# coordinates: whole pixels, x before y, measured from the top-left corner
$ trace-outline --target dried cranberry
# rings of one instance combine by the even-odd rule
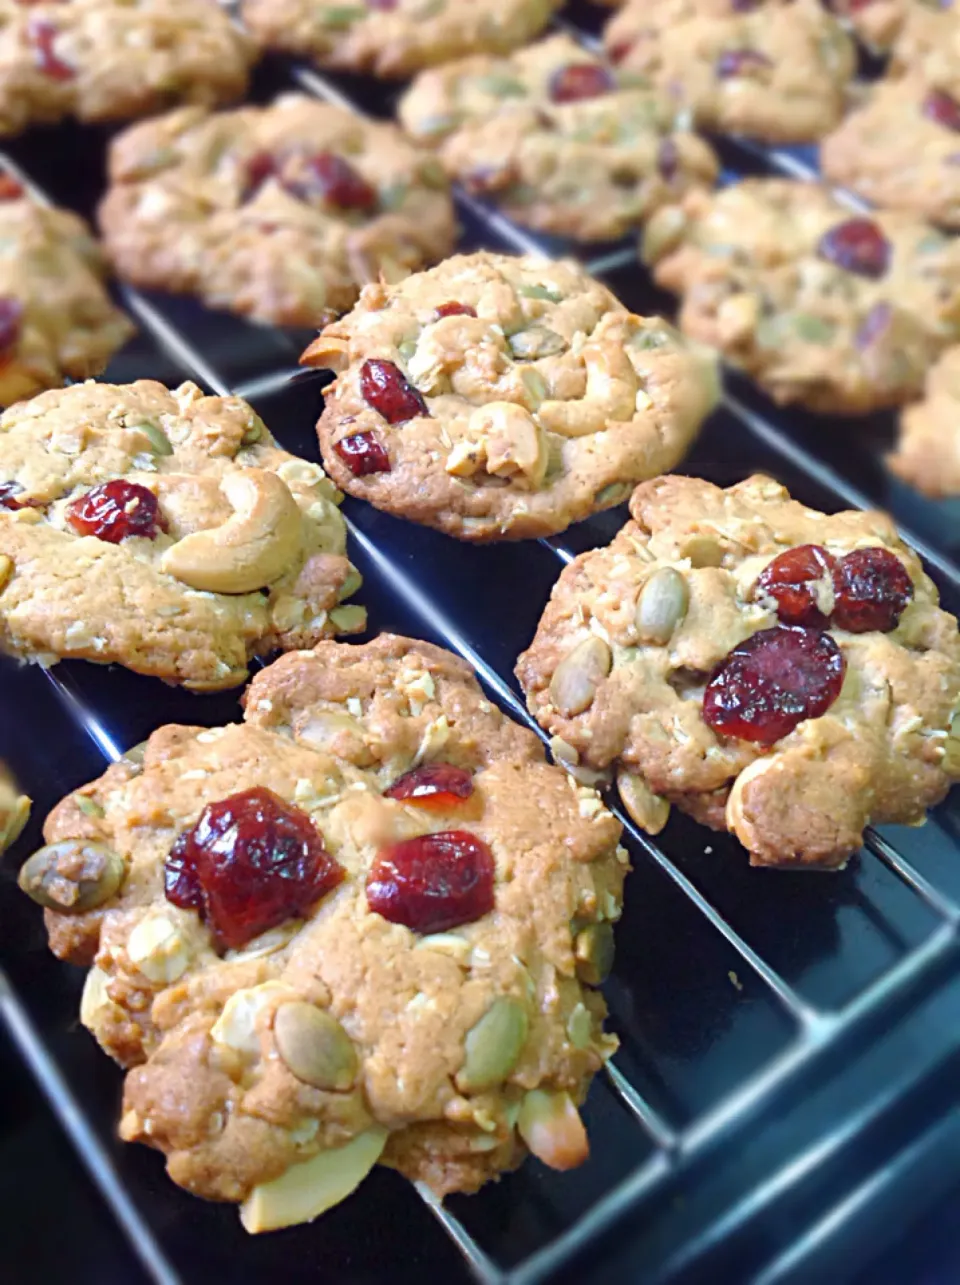
[[[929,92],[924,100],[922,108],[923,115],[950,130],[960,133],[960,104],[952,96],[941,90],[934,89]]]
[[[0,483],[0,508],[12,511],[16,511],[30,506],[14,497],[22,493],[23,487],[15,482]]]
[[[342,209],[370,210],[377,205],[377,192],[347,161],[334,153],[322,152],[307,161],[308,179],[296,186],[307,194],[319,194],[327,202]]]
[[[623,39],[611,45],[607,51],[610,61],[616,65],[622,62],[629,54],[633,48],[635,43],[634,39]]]
[[[0,174],[0,201],[6,201],[20,198],[24,193],[23,185],[9,174]]]
[[[109,543],[116,544],[130,537],[155,538],[159,531],[167,529],[156,496],[144,486],[121,479],[117,479],[97,486],[71,502],[66,511],[66,520],[77,533],[84,536],[90,535]]]
[[[839,560],[833,572],[835,599],[833,622],[838,628],[855,633],[874,631],[889,632],[897,627],[900,616],[913,596],[913,583],[904,565],[893,553],[881,546],[854,550]]]
[[[467,831],[447,831],[402,841],[380,851],[368,875],[366,893],[369,908],[384,918],[423,934],[445,931],[480,918],[494,908],[494,857],[486,843]]]
[[[75,70],[61,59],[56,53],[53,47],[59,29],[51,22],[41,19],[31,19],[28,26],[28,41],[35,48],[37,65],[42,72],[52,79],[63,81],[75,78]]]
[[[572,64],[559,68],[551,75],[548,88],[550,99],[556,103],[565,103],[593,98],[610,92],[616,85],[610,73],[602,66],[594,63]]]
[[[9,296],[0,296],[0,352],[5,352],[14,347],[20,335],[24,309],[20,300]]]
[[[395,10],[400,0],[366,0],[366,4],[368,9],[385,12],[389,12]]]
[[[343,880],[344,870],[326,851],[321,837],[307,815],[265,787],[256,787],[207,806],[194,826],[179,836],[165,863],[165,894],[174,905],[197,911],[212,930],[221,948],[239,948],[256,936],[290,918],[304,915],[318,900]]]
[[[756,71],[772,66],[771,60],[764,55],[754,50],[745,48],[726,51],[720,55],[715,64],[716,73],[721,79],[725,79],[745,75],[749,75]]]
[[[780,625],[758,632],[733,649],[715,671],[704,693],[703,716],[708,725],[721,734],[769,745],[790,733],[802,720],[822,716],[839,695],[845,671],[844,656],[830,634],[815,629]]]
[[[469,316],[474,318],[478,317],[476,311],[472,306],[452,301],[438,306],[435,311],[438,319],[452,316],[463,315]]]
[[[661,177],[669,183],[677,174],[680,162],[679,153],[676,143],[672,138],[665,138],[660,142],[657,158],[657,167]]]
[[[816,588],[818,582],[824,585],[830,584],[835,561],[832,555],[820,546],[808,544],[789,549],[775,558],[761,572],[756,585],[758,596],[767,595],[775,600],[780,621],[786,624],[825,627],[828,619],[818,607]]]
[[[278,172],[278,165],[276,157],[267,151],[261,151],[255,153],[246,160],[242,196],[243,201],[251,199],[269,178],[276,176]]]
[[[383,794],[387,798],[404,801],[433,810],[445,810],[456,806],[473,795],[473,778],[470,772],[447,763],[435,763],[416,768],[399,777]]]
[[[391,471],[390,459],[386,449],[373,432],[367,431],[343,438],[333,444],[333,449],[351,472],[358,477],[378,473]]]
[[[363,364],[360,374],[360,390],[365,401],[391,424],[398,424],[428,413],[424,400],[418,390],[410,384],[398,366],[391,361],[379,359],[368,359]]]
[[[855,217],[838,224],[826,232],[819,243],[818,252],[821,257],[843,269],[873,279],[881,278],[888,271],[891,249],[890,245],[877,225],[868,218]]]

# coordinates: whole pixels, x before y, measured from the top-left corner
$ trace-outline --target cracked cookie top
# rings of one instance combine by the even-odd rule
[[[335,632],[355,632],[365,626],[363,609],[341,603],[361,582],[345,555],[345,527],[337,507],[341,497],[318,466],[281,451],[251,407],[238,398],[206,397],[195,384],[185,383],[172,392],[152,380],[122,386],[90,382],[44,393],[0,415],[0,651],[47,665],[65,657],[117,664],[198,690],[217,690],[243,682],[250,657],[275,649],[307,646]]]
[[[216,114],[188,107],[131,128],[114,140],[110,153],[110,188],[98,211],[106,246],[119,275],[139,285],[200,295],[208,304],[281,325],[314,326],[353,304],[364,282],[397,279],[450,251],[458,231],[447,182],[437,162],[408,144],[394,125],[369,122],[349,111],[292,93],[264,108],[248,107]]]
[[[827,516],[791,500],[785,488],[758,475],[725,490],[695,478],[665,477],[640,485],[630,501],[631,519],[609,546],[581,555],[560,574],[530,649],[520,657],[516,670],[532,713],[551,735],[554,754],[577,770],[616,775],[622,800],[638,824],[654,833],[665,823],[671,802],[716,829],[728,828],[745,845],[754,864],[838,867],[860,846],[867,823],[918,823],[960,775],[960,639],[955,619],[939,608],[936,590],[885,514],[850,511]]]
[[[451,259],[396,286],[367,286],[355,311],[324,330],[302,360],[338,371],[317,428],[327,470],[340,487],[386,510],[469,540],[539,537],[624,500],[632,483],[667,469],[681,458],[719,394],[713,356],[691,348],[665,321],[629,314],[608,290],[572,263],[480,253]]]
[[[896,449],[887,459],[888,466],[901,478],[929,496],[936,498],[960,495],[960,347],[948,348],[928,373],[923,399],[907,407],[901,412],[899,436]]]
[[[247,87],[249,67],[256,55],[255,45],[212,0],[71,0],[70,4],[4,1],[0,5],[0,63],[5,71],[0,81],[0,134],[15,134],[33,123],[75,116],[84,121],[103,121],[129,118],[163,109],[178,100],[215,105],[241,96]]]
[[[690,186],[713,186],[719,165],[708,144],[678,125],[678,108],[668,98],[636,83],[562,33],[504,58],[477,56],[423,73],[404,96],[397,110],[402,124],[413,139],[436,146],[445,170],[476,194],[491,196],[512,219],[540,230],[589,240],[621,237],[666,202],[678,199]]]
[[[127,1069],[120,1135],[162,1150],[172,1179],[202,1197],[243,1202],[243,1224],[252,1232],[307,1220],[346,1195],[378,1160],[438,1191],[471,1190],[520,1162],[526,1147],[555,1168],[569,1168],[586,1158],[587,1140],[576,1109],[617,1040],[601,1031],[606,1006],[595,989],[610,970],[626,862],[618,823],[595,795],[546,762],[540,741],[486,701],[468,665],[433,645],[385,635],[362,647],[328,643],[284,657],[257,675],[245,697],[245,723],[216,729],[166,726],[97,781],[62,800],[45,823],[47,845],[21,869],[20,885],[45,907],[51,947],[58,956],[89,967],[80,1016],[105,1050]]]
[[[660,210],[646,230],[642,253],[660,285],[683,296],[679,324],[688,335],[718,347],[730,361],[755,377],[779,402],[798,402],[816,411],[853,414],[901,404],[920,392],[927,367],[960,331],[960,246],[903,211],[855,215],[821,185],[778,179],[751,179],[711,194],[692,191],[679,206]]]
[[[405,78],[424,68],[475,52],[504,53],[522,45],[540,33],[562,0],[471,0],[466,4],[453,0],[327,0],[242,0],[241,11],[244,22],[266,48],[310,56],[322,67],[372,74],[384,78]]]

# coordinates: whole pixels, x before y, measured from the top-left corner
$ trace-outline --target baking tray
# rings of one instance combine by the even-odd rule
[[[39,915],[14,886],[18,858],[33,850],[47,809],[165,721],[213,725],[239,717],[238,695],[195,696],[113,668],[66,662],[49,671],[0,662],[0,750],[36,803],[28,831],[0,869],[0,1014],[150,1277],[159,1282],[419,1282],[535,1285],[539,1282],[841,1282],[870,1260],[960,1176],[960,1114],[954,1091],[960,1066],[960,809],[949,799],[922,830],[888,826],[875,831],[844,873],[828,876],[751,870],[733,839],[706,831],[677,813],[655,842],[626,824],[632,861],[614,971],[605,990],[621,1049],[586,1101],[592,1158],[574,1174],[555,1174],[534,1161],[477,1194],[438,1202],[392,1173],[378,1168],[355,1196],[310,1226],[252,1239],[242,1233],[234,1208],[201,1203],[167,1181],[160,1155],[116,1141],[121,1075],[78,1024],[82,973],[49,956]],[[465,655],[494,700],[515,717],[529,722],[511,672],[565,560],[609,539],[627,515],[620,507],[549,540],[477,548],[389,517],[348,498],[344,506],[372,627],[431,639]],[[839,425],[776,409],[746,382],[731,375],[726,395],[682,469],[726,485],[759,468],[784,481],[798,499],[825,510],[880,503],[922,553],[950,611],[960,610],[960,527],[955,506],[927,501],[890,479],[881,460],[892,430],[889,416]],[[295,369],[305,335],[260,328],[185,301],[120,288],[121,299],[141,323],[142,333],[111,365],[106,378],[196,379],[211,391],[248,396],[284,446],[314,459],[325,377]],[[90,214],[102,187],[106,131],[64,125],[10,143],[5,161],[55,201]],[[524,233],[476,201],[461,196],[462,246],[577,254],[637,311],[673,311],[637,264],[632,243],[586,248]],[[390,114],[393,92],[351,77],[325,78],[290,61],[268,60],[257,72],[251,98],[263,102],[293,85],[375,115]],[[812,166],[815,157],[724,144],[725,176]],[[584,6],[561,19],[595,31],[597,13]]]

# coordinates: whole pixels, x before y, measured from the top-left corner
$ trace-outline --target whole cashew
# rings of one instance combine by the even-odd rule
[[[584,345],[582,353],[586,374],[585,397],[576,401],[543,401],[536,416],[545,429],[570,437],[577,437],[604,430],[611,422],[631,421],[636,413],[637,380],[628,356],[622,347],[609,343]]]
[[[195,589],[221,593],[244,593],[256,590],[279,578],[297,556],[302,546],[302,519],[300,511],[286,484],[273,473],[255,468],[227,474],[221,481],[221,490],[236,512],[221,526],[189,534],[168,549],[161,559],[161,569]]]

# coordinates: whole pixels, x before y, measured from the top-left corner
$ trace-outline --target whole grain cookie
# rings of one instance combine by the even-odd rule
[[[701,128],[720,133],[743,134],[773,142],[801,142],[817,140],[834,127],[844,111],[847,88],[857,69],[854,42],[817,0],[775,0],[741,3],[737,0],[632,0],[606,24],[604,46],[620,70],[647,77]]]
[[[624,500],[634,482],[672,467],[682,456],[719,396],[714,355],[692,348],[662,319],[636,317],[576,264],[480,253],[453,258],[394,287],[367,286],[355,311],[326,329],[301,359],[307,364],[336,370],[339,377],[328,392],[318,431],[326,468],[338,486],[382,509],[466,540],[538,538]]]
[[[642,252],[660,285],[682,295],[680,326],[692,337],[720,348],[729,361],[753,376],[781,403],[798,402],[815,411],[854,414],[901,404],[920,392],[927,367],[960,333],[960,246],[908,214],[897,211],[855,216],[820,184],[755,178],[713,194],[691,192],[680,206],[661,209],[647,227]]]
[[[129,129],[113,143],[110,155],[110,188],[98,211],[106,246],[119,274],[138,285],[197,294],[205,301],[263,321],[302,326],[316,325],[353,304],[363,283],[384,278],[392,281],[449,253],[458,231],[446,179],[437,163],[405,142],[396,126],[370,122],[346,110],[299,95],[286,95],[267,108],[250,107],[214,114],[188,107]]]
[[[892,471],[925,494],[937,498],[960,495],[960,346],[946,350],[927,375],[924,399],[907,407],[901,412],[899,438],[896,450],[886,459]]]
[[[887,53],[894,44],[910,13],[924,5],[927,0],[827,0],[827,7],[843,22],[852,29],[855,34],[874,54]]]
[[[112,304],[103,283],[105,266],[102,253],[84,221],[72,212],[51,208],[29,197],[14,178],[0,173],[0,347],[0,405],[6,406],[44,389],[62,384],[66,378],[81,379],[101,372],[115,351],[129,339],[135,329],[132,322]]]
[[[655,833],[665,823],[671,802],[711,827],[733,831],[758,865],[839,867],[859,847],[868,823],[918,823],[960,775],[960,640],[955,619],[939,608],[936,589],[885,514],[850,511],[827,516],[798,504],[774,481],[757,475],[726,490],[695,478],[665,477],[640,485],[630,501],[632,519],[607,547],[581,555],[560,575],[530,647],[516,668],[532,713],[551,736],[554,755],[580,770],[616,773],[622,802],[640,826]]]
[[[403,0],[355,0],[354,4],[333,0],[241,0],[242,20],[266,48],[312,57],[322,67],[372,74],[384,78],[405,78],[422,69],[472,53],[505,53],[526,43],[541,32],[563,0]]]
[[[217,690],[243,682],[250,657],[276,649],[308,646],[335,632],[356,632],[366,625],[362,607],[341,604],[361,583],[345,554],[345,526],[336,506],[341,497],[318,466],[281,451],[251,407],[238,398],[207,397],[191,382],[171,392],[152,380],[121,386],[91,382],[45,393],[0,415],[0,652],[48,665],[67,657],[117,664],[198,690]]]
[[[708,144],[678,125],[678,109],[663,95],[638,85],[562,33],[504,58],[473,57],[421,74],[397,108],[401,122],[413,140],[434,145],[447,172],[476,194],[493,197],[506,214],[518,222],[543,231],[589,240],[622,237],[667,201],[677,200],[689,187],[714,185],[719,164]]]
[[[246,722],[219,729],[164,726],[135,754],[59,804],[45,824],[46,843],[21,869],[20,885],[45,907],[51,947],[57,956],[89,968],[80,1019],[127,1072],[120,1133],[164,1152],[170,1178],[199,1196],[242,1203],[243,1225],[252,1233],[311,1219],[349,1193],[378,1161],[443,1193],[477,1188],[520,1162],[527,1148],[554,1168],[571,1168],[587,1156],[587,1139],[576,1108],[617,1040],[602,1031],[605,1004],[595,989],[610,971],[627,854],[618,844],[620,825],[596,796],[547,763],[539,740],[488,704],[466,663],[433,645],[385,635],[362,647],[328,643],[284,657],[258,675],[245,695]]]
[[[255,45],[212,0],[73,0],[69,3],[0,0],[0,134],[14,134],[35,123],[75,116],[85,122],[124,119],[160,110],[179,100],[212,105],[240,97],[247,87],[249,67],[257,53]]]

